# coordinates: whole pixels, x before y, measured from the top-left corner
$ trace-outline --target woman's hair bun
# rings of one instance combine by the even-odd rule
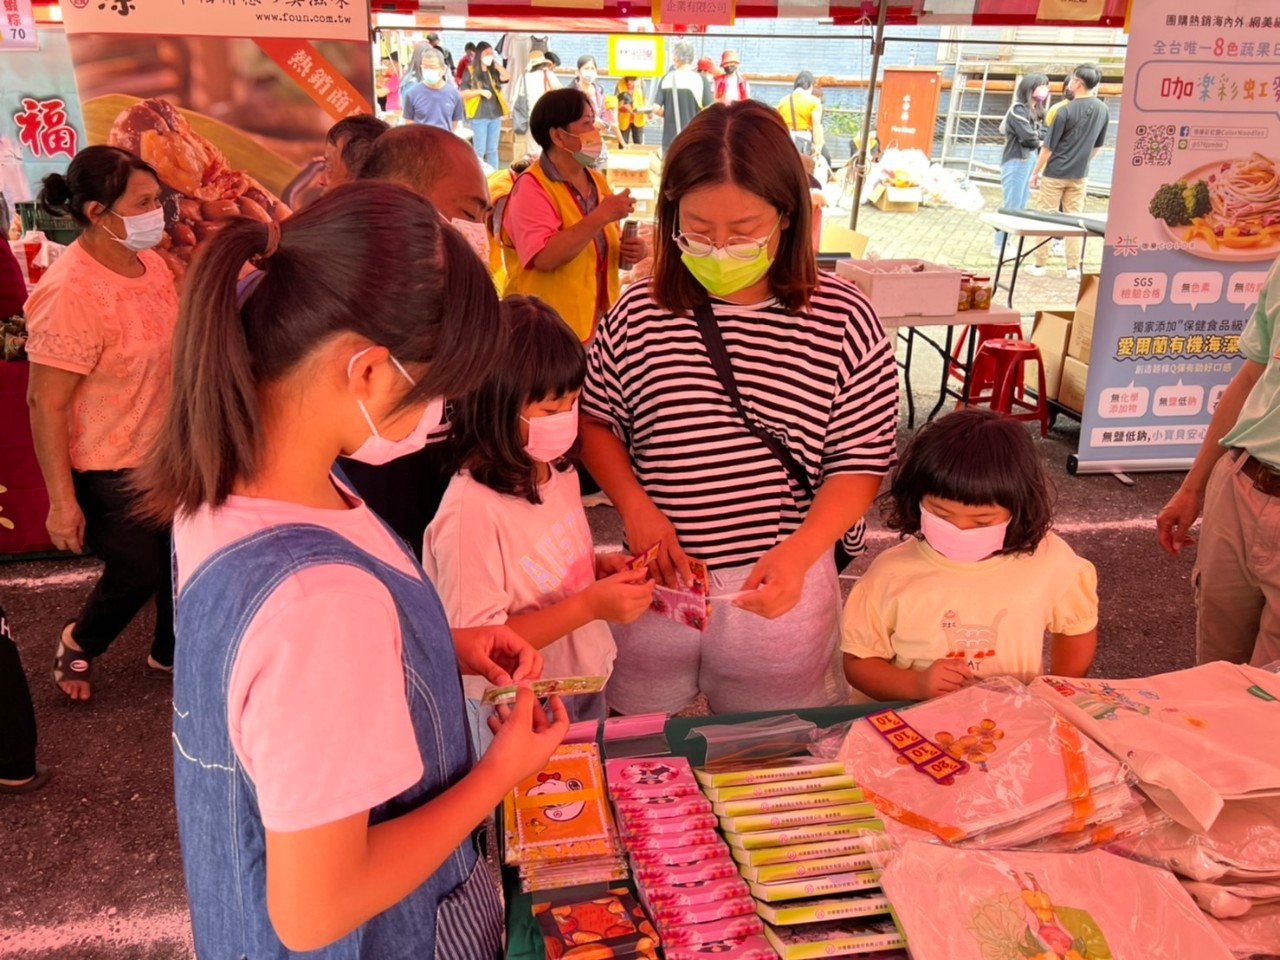
[[[70,186],[65,176],[58,173],[51,173],[42,180],[42,187],[38,199],[39,206],[44,212],[52,216],[67,216],[71,194]]]

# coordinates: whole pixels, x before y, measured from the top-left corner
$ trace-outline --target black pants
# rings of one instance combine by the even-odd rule
[[[104,563],[104,570],[78,617],[72,632],[73,640],[91,657],[102,654],[152,596],[156,598],[156,621],[151,656],[162,665],[171,665],[174,653],[174,626],[170,528],[154,528],[132,517],[133,496],[129,488],[130,471],[89,471],[72,473],[76,497],[85,518],[87,544]]]
[[[16,645],[13,640],[5,613],[0,608],[0,780],[24,780],[36,775],[36,721],[29,690]]]
[[[388,96],[380,96],[376,97],[377,103],[380,110],[385,112],[387,108],[387,104]]]
[[[620,138],[621,142],[624,146],[629,142],[633,144],[640,145],[644,143],[644,128],[637,126],[633,123],[629,128],[621,131]]]

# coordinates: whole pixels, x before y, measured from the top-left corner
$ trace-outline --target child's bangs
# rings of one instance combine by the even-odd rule
[[[563,330],[562,336],[554,328],[543,331],[544,335],[531,338],[526,369],[530,379],[527,401],[535,403],[545,399],[557,399],[581,389],[585,381],[587,360],[585,350],[571,329],[557,318],[557,322]]]

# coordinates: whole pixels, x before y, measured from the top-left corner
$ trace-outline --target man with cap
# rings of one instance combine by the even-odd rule
[[[750,98],[749,84],[740,70],[740,59],[735,50],[726,50],[722,52],[720,72],[715,82],[715,102],[720,103],[732,103]]]
[[[438,50],[442,58],[447,69],[448,77],[452,78],[456,77],[457,70],[454,59],[451,52],[447,48],[443,47],[440,35],[436,32],[432,32],[427,35],[427,41]]]

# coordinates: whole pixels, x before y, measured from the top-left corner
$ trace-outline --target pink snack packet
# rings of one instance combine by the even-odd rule
[[[644,884],[645,896],[655,910],[671,907],[687,906],[711,902],[733,900],[751,896],[745,881],[735,875],[709,880],[703,880],[674,885],[664,885]]]
[[[718,901],[687,905],[677,905],[673,904],[661,907],[651,902],[658,925],[664,932],[667,927],[699,924],[749,915],[755,915],[755,900],[748,896],[732,900]]]
[[[617,798],[615,802],[620,817],[625,821],[642,819],[649,820],[663,820],[696,815],[711,814],[713,811],[711,803],[701,796],[688,796],[652,797],[636,800],[632,800]]]
[[[685,865],[635,864],[634,872],[637,880],[646,887],[664,887],[677,888],[727,878],[740,878],[736,864],[729,858],[711,860]]]
[[[736,941],[763,934],[764,924],[757,916],[752,915],[688,926],[667,927],[661,930],[664,949],[669,951],[671,947],[689,947],[708,946],[721,941]]]

